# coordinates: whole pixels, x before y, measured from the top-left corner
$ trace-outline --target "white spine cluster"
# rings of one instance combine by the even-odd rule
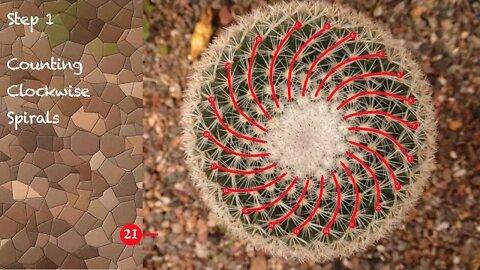
[[[314,2],[304,2],[279,5],[255,12],[228,29],[218,38],[195,67],[186,98],[184,113],[184,141],[192,177],[208,205],[234,234],[275,255],[318,261],[351,254],[384,236],[406,217],[407,212],[418,198],[429,175],[435,146],[435,126],[428,85],[410,56],[384,30],[346,7]]]

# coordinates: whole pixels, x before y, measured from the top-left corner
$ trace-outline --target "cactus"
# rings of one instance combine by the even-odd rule
[[[269,7],[242,18],[238,24],[229,28],[209,47],[195,67],[185,99],[183,122],[187,160],[194,180],[207,204],[233,234],[275,255],[303,260],[320,261],[348,255],[369,245],[388,234],[398,224],[404,220],[421,193],[430,173],[435,145],[435,123],[428,84],[412,59],[388,33],[362,16],[346,7],[316,2],[292,3]]]

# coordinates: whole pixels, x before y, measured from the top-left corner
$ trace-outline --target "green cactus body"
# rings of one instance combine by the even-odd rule
[[[196,67],[186,99],[184,120],[186,152],[192,175],[207,203],[233,233],[276,255],[317,261],[350,254],[384,236],[403,219],[418,198],[429,175],[434,149],[435,128],[428,84],[405,52],[388,34],[366,19],[344,7],[312,2],[279,5],[248,15],[236,26],[227,29],[208,50]]]

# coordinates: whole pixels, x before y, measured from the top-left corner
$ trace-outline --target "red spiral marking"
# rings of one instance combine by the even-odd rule
[[[352,153],[347,151],[346,155],[358,162],[370,175],[374,180],[376,192],[375,211],[381,211],[382,208],[381,203],[381,192],[379,183],[376,175],[372,168],[361,159]]]
[[[276,220],[269,223],[268,226],[269,229],[273,229],[276,225],[280,224],[290,217],[298,208],[303,200],[307,191],[309,184],[310,179],[307,179],[304,186],[303,190],[298,200],[292,209],[291,209],[282,217]]]
[[[230,173],[237,174],[246,175],[250,174],[254,174],[258,173],[263,172],[272,168],[276,167],[277,163],[275,162],[271,164],[261,168],[250,170],[242,171],[234,169],[224,167],[214,162],[215,163],[211,163],[210,168],[213,170],[218,170]]]
[[[267,143],[267,141],[265,140],[252,137],[242,134],[239,133],[234,130],[228,126],[221,116],[216,106],[215,102],[215,98],[211,95],[208,99],[209,103],[210,103],[215,114],[217,119],[222,126],[223,127],[230,133],[235,136],[246,140],[255,142],[260,143]]]
[[[400,117],[398,117],[390,113],[382,111],[376,110],[368,110],[366,111],[361,111],[345,115],[345,116],[342,117],[346,120],[352,117],[355,117],[365,115],[381,115],[395,120],[403,124],[404,125],[413,129],[417,129],[418,127],[418,123],[414,122],[410,122]]]
[[[313,72],[314,69],[317,65],[322,59],[323,57],[342,44],[351,39],[355,39],[358,35],[354,32],[351,32],[351,33],[337,41],[336,43],[329,47],[318,56],[311,65],[307,73],[307,75],[304,81],[301,94],[303,96],[305,96],[306,89],[308,84],[308,81]]]
[[[383,131],[377,129],[365,127],[349,127],[348,130],[351,131],[359,131],[370,132],[375,134],[380,135],[388,139],[389,140],[398,147],[408,162],[411,163],[415,160],[413,156],[408,154],[404,147],[394,138],[389,134]]]
[[[273,180],[263,185],[250,188],[241,189],[235,188],[225,187],[222,189],[223,193],[223,194],[234,193],[244,193],[257,191],[265,189],[277,183],[287,175],[287,172],[285,172]]]
[[[261,130],[265,132],[267,131],[267,129],[255,121],[246,114],[244,112],[239,106],[235,98],[233,90],[231,74],[232,64],[230,61],[225,64],[225,68],[227,72],[227,78],[229,91],[231,100],[236,110],[249,122]]]
[[[341,62],[335,66],[331,69],[329,71],[322,79],[315,93],[315,97],[318,97],[319,93],[320,93],[322,88],[330,76],[338,70],[344,66],[354,62],[357,61],[366,59],[377,58],[381,58],[385,56],[385,52],[377,52],[379,53],[372,54],[362,55],[350,58]]]
[[[354,187],[355,197],[355,203],[354,210],[351,217],[349,224],[350,229],[351,228],[355,228],[356,226],[356,217],[358,212],[359,206],[359,200],[360,200],[358,188],[356,181],[350,169],[342,162],[340,162],[341,165],[346,172]]]
[[[288,101],[292,100],[291,92],[292,92],[291,86],[292,74],[293,70],[296,60],[307,46],[316,38],[323,33],[330,29],[331,27],[330,22],[329,24],[328,22],[324,24],[323,28],[319,30],[316,32],[305,41],[299,48],[294,55],[290,62],[289,67],[287,81],[288,97]]]
[[[338,183],[338,181],[335,175],[332,170],[331,174],[332,178],[333,178],[336,190],[336,198],[337,196],[336,206],[333,214],[329,222],[326,227],[322,230],[323,234],[327,235],[330,234],[330,230],[336,220],[340,208],[341,202],[341,192],[340,187]]]
[[[242,213],[245,215],[250,213],[253,212],[259,211],[270,207],[274,205],[284,198],[292,188],[298,180],[298,177],[294,177],[293,181],[290,183],[286,190],[283,191],[281,195],[273,200],[267,204],[257,207],[248,208],[244,208],[242,209]]]
[[[393,76],[398,78],[402,78],[403,77],[403,73],[399,72],[387,72],[381,71],[383,72],[378,72],[366,73],[353,76],[339,84],[329,95],[327,98],[327,101],[331,101],[331,100],[338,90],[342,88],[342,87],[351,82],[356,80],[374,77],[385,76]]]
[[[349,141],[349,144],[356,146],[366,151],[371,153],[381,160],[381,161],[385,166],[389,172],[391,176],[394,183],[394,189],[397,191],[401,189],[402,187],[400,183],[398,182],[395,174],[393,170],[387,160],[380,154],[376,151],[372,149],[369,147],[357,142],[353,141]]]
[[[255,41],[250,57],[248,68],[248,73],[247,80],[249,89],[252,96],[255,102],[262,112],[269,120],[273,118],[271,116],[268,112],[258,99],[254,89],[253,87],[252,78],[254,59],[258,49],[259,44],[261,43],[263,39],[262,36],[258,35],[257,37],[256,35]]]
[[[390,92],[370,91],[365,91],[356,94],[348,98],[341,103],[336,109],[338,110],[340,109],[348,103],[357,98],[368,95],[374,95],[385,96],[400,100],[402,100],[412,105],[415,103],[415,98],[411,96],[412,97],[406,97],[396,94]]]
[[[322,174],[321,178],[321,182],[320,185],[318,198],[313,210],[305,220],[298,226],[293,230],[294,235],[298,235],[305,225],[306,226],[313,218],[313,217],[316,213],[321,203],[322,195],[323,197],[324,181],[324,177]]]
[[[277,108],[281,107],[280,106],[279,102],[276,96],[276,92],[275,87],[273,80],[275,64],[276,58],[277,58],[279,53],[283,46],[291,35],[297,30],[301,28],[302,24],[299,20],[294,25],[289,31],[282,39],[278,47],[275,49],[274,54],[271,61],[269,71],[269,80],[273,99]]]
[[[214,137],[213,137],[209,131],[204,131],[203,133],[203,137],[210,140],[211,141],[220,148],[226,152],[231,154],[237,156],[248,158],[248,157],[253,158],[257,158],[270,156],[270,153],[256,153],[258,154],[245,153],[237,152],[231,149],[224,145],[220,142]]]

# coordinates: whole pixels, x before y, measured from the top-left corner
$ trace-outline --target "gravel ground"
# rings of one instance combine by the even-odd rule
[[[204,9],[210,7],[213,12],[214,37],[222,27],[235,22],[234,18],[267,3],[259,0],[213,0],[152,0],[146,8],[150,34],[147,38],[145,60],[145,189],[145,230],[160,232],[159,238],[144,240],[144,246],[147,253],[144,264],[146,268],[169,269],[378,269],[480,269],[480,67],[480,2],[476,0],[377,1],[373,0],[339,1],[365,13],[375,20],[387,24],[395,37],[411,50],[433,86],[433,99],[436,109],[439,129],[437,163],[431,181],[410,220],[393,232],[391,237],[382,240],[364,252],[335,263],[316,264],[282,260],[254,250],[243,242],[228,235],[206,208],[190,182],[183,158],[183,148],[180,138],[180,109],[191,62],[188,58],[193,30]]]

